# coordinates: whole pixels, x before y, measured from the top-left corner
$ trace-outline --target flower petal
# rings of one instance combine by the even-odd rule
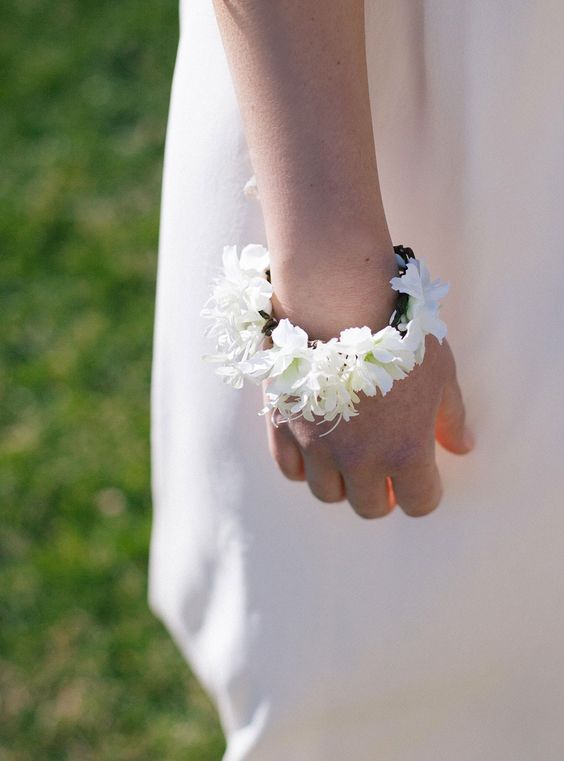
[[[301,328],[292,324],[287,318],[282,318],[272,333],[272,340],[275,345],[289,350],[300,349],[306,349],[308,344],[308,337],[306,332]]]
[[[268,249],[260,244],[248,244],[242,249],[240,259],[240,266],[245,271],[249,271],[264,272],[268,267],[270,263],[270,257]]]

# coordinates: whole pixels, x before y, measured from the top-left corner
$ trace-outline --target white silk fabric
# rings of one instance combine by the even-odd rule
[[[154,518],[150,563],[150,605],[164,622],[217,706],[227,740],[226,761],[561,761],[564,757],[564,397],[564,4],[559,0],[367,0],[366,37],[372,111],[384,203],[394,242],[406,244],[452,287],[443,308],[477,445],[471,455],[460,457],[436,449],[446,493],[439,509],[423,519],[408,518],[398,508],[383,520],[365,521],[347,505],[317,502],[304,483],[289,482],[278,471],[267,450],[259,387],[228,388],[200,356],[210,348],[200,313],[225,244],[267,243],[259,203],[241,192],[253,170],[211,0],[187,0],[181,9],[181,38],[175,72],[166,146],[156,314],[152,407]]]

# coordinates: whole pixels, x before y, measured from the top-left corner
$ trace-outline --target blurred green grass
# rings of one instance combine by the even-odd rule
[[[0,761],[86,761],[218,761],[225,747],[214,711],[146,602],[146,571],[151,508],[149,476],[149,391],[156,254],[164,130],[177,37],[177,1],[101,0],[20,0],[4,7],[0,39],[1,82],[0,275],[3,338],[0,351]]]

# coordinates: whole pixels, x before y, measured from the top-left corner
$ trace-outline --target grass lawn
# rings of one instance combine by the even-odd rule
[[[225,746],[214,711],[160,624],[149,613],[146,602],[147,555],[151,513],[149,474],[149,391],[157,235],[164,133],[177,36],[177,2],[128,0],[19,0],[4,7],[0,38],[1,81],[0,266],[2,333],[0,361],[0,761],[219,761]]]

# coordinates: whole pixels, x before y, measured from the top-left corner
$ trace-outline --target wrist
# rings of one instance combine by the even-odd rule
[[[346,419],[358,414],[354,405],[360,401],[358,391],[372,397],[379,391],[384,395],[390,391],[395,381],[404,379],[425,358],[425,335],[432,334],[441,343],[446,335],[446,326],[439,316],[440,300],[448,290],[448,283],[432,279],[424,261],[416,258],[411,248],[399,244],[394,247],[398,274],[391,279],[390,288],[399,294],[394,310],[383,327],[373,331],[369,325],[352,325],[345,319],[346,327],[325,341],[310,328],[308,334],[303,325],[294,325],[290,319],[277,320],[273,312],[274,294],[269,275],[271,262],[269,250],[258,244],[250,244],[244,247],[239,258],[235,246],[225,246],[223,252],[224,276],[216,279],[211,295],[200,314],[214,320],[205,333],[216,337],[216,352],[203,358],[221,363],[216,372],[234,387],[241,388],[246,378],[258,383],[267,379],[267,402],[260,414],[277,411],[288,421],[302,415],[311,422],[317,415],[328,421]],[[265,346],[265,336],[270,337],[272,346]]]
[[[322,250],[310,251],[301,258],[294,256],[281,257],[271,252],[271,280],[274,288],[273,313],[279,319],[286,317],[292,322],[303,327],[310,337],[327,340],[347,327],[367,325],[375,331],[387,324],[396,302],[397,294],[391,287],[390,279],[397,275],[398,268],[391,241],[377,241],[373,239],[369,244],[363,241],[354,245],[342,242],[337,244],[333,241]]]

